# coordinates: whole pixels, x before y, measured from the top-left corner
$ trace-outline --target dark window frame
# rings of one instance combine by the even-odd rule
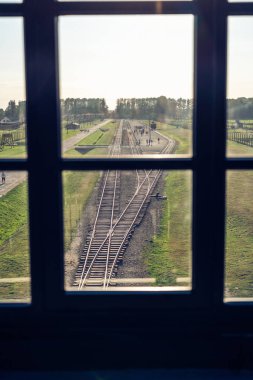
[[[32,299],[32,305],[0,305],[0,319],[13,323],[9,316],[18,315],[24,318],[50,312],[60,312],[62,316],[69,312],[73,313],[80,312],[93,317],[97,312],[112,313],[118,312],[132,315],[157,312],[158,317],[163,315],[169,318],[172,310],[174,316],[181,315],[182,309],[194,316],[201,310],[210,322],[215,313],[217,320],[234,321],[235,316],[246,323],[253,314],[252,303],[223,303],[224,277],[225,176],[227,169],[253,169],[253,158],[226,158],[226,71],[227,15],[253,15],[253,3],[228,3],[224,0],[166,1],[162,2],[162,14],[191,14],[195,15],[194,90],[195,105],[194,118],[193,158],[179,157],[155,160],[151,157],[139,159],[90,159],[82,160],[60,158],[60,126],[58,83],[57,15],[86,15],[157,14],[156,2],[56,2],[52,0],[24,0],[24,4],[0,4],[0,17],[24,17],[27,109],[28,159],[24,160],[0,159],[0,167],[4,170],[27,170],[29,177],[29,199]],[[193,291],[172,293],[162,292],[146,292],[68,294],[64,293],[62,187],[61,180],[61,172],[65,170],[88,170],[115,168],[124,169],[159,167],[168,170],[193,170]],[[48,174],[46,184],[41,173]]]

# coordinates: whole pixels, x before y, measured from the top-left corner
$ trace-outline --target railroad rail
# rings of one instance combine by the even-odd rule
[[[136,227],[142,220],[150,201],[150,196],[154,189],[161,174],[161,170],[136,170],[135,187],[131,197],[123,209],[124,210],[120,210],[120,172],[116,170],[110,170],[105,173],[102,181],[101,192],[93,228],[86,240],[80,259],[73,285],[80,290],[87,289],[91,287],[99,287],[104,289],[114,285],[111,281],[116,275],[118,266],[122,258]],[[109,153],[112,156],[117,156],[121,153],[122,139],[122,133],[123,129],[127,131],[130,153],[136,155],[142,154],[141,148],[137,143],[133,128],[129,121],[121,121],[116,133],[113,144],[110,148]],[[175,148],[176,144],[174,140],[167,139],[167,143],[160,153],[171,153]]]

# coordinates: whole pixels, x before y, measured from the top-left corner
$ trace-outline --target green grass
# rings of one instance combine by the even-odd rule
[[[239,156],[249,156],[253,157],[253,147],[252,147],[242,144],[232,141],[228,141],[227,144],[227,153],[229,157],[234,156],[234,157]]]
[[[146,263],[150,276],[156,278],[156,285],[163,286],[173,286],[177,285],[176,280],[177,277],[189,277],[190,267],[191,235],[191,204],[190,197],[191,185],[189,173],[176,171],[165,174],[165,178],[164,193],[168,199],[164,204],[162,216],[160,221],[158,233],[154,235],[145,250]]]
[[[65,127],[67,123],[67,121],[62,121],[62,141],[66,140],[71,137],[76,135],[76,134],[80,133],[80,131],[91,128],[92,127],[97,123],[98,123],[98,120],[93,121],[95,122],[89,123],[80,123],[80,129],[74,130],[69,130],[67,131]]]
[[[157,235],[153,236],[151,245],[147,248],[147,264],[151,275],[157,279],[157,284],[167,285],[165,284],[175,285],[175,277],[188,276],[189,265],[190,219],[189,196],[187,189],[191,188],[188,181],[183,173],[171,172],[167,177],[165,181],[165,191],[168,197],[168,205],[165,206],[161,222],[160,230]],[[226,237],[226,281],[227,295],[241,297],[253,296],[253,199],[252,195],[253,183],[253,172],[241,172],[229,172],[228,177]],[[158,130],[167,136],[173,138],[178,142],[177,152],[184,153],[189,152],[188,146],[191,139],[191,131],[179,129],[164,124],[158,126]],[[234,142],[228,140],[228,154],[231,156],[253,156],[253,148]]]
[[[26,158],[27,154],[26,153],[26,146],[15,146],[13,147],[5,146],[3,150],[4,151],[0,151],[0,158]]]
[[[96,131],[90,135],[86,137],[76,144],[77,145],[110,145],[112,142],[118,124],[116,123],[109,122],[101,128],[100,128]]]
[[[80,133],[80,130],[79,129],[75,130],[71,130],[67,131],[66,129],[62,129],[62,141],[64,141],[68,139],[73,136],[74,136],[79,133]]]
[[[253,172],[245,171],[229,171],[227,179],[227,217],[226,240],[226,286],[228,290],[227,295],[230,296],[245,297],[253,295],[253,217],[253,198],[252,194],[253,180]]]
[[[104,156],[108,154],[108,150],[107,147],[100,148],[96,148],[96,145],[101,145],[108,146],[112,143],[116,130],[118,126],[118,121],[117,123],[113,122],[108,122],[104,126],[88,136],[84,138],[79,142],[75,145],[82,146],[89,145],[95,147],[83,155],[74,149],[70,149],[65,153],[65,157],[81,157]]]
[[[28,227],[27,223],[28,219],[27,190],[27,182],[23,182],[0,199],[0,208],[1,212],[0,227],[0,278],[25,277],[30,277],[30,264],[28,238]],[[6,299],[13,299],[18,298],[25,299],[30,297],[30,287],[28,283],[13,283],[15,284],[5,283],[0,285],[0,300]]]
[[[0,199],[0,208],[1,212],[0,225],[0,246],[27,222],[28,217],[27,208],[27,182],[25,181],[13,189]]]
[[[164,135],[173,139],[177,142],[178,146],[176,152],[178,154],[192,154],[191,142],[192,140],[192,131],[188,129],[178,128],[172,125],[170,125],[163,123],[158,122],[157,125],[157,131]]]
[[[226,225],[226,281],[227,295],[232,296],[242,297],[253,296],[253,291],[253,204],[252,190],[253,188],[253,172],[238,172],[228,172],[227,212]],[[190,215],[186,202],[188,198],[187,191],[189,184],[186,180],[183,182],[183,173],[172,172],[167,177],[165,186],[170,206],[168,205],[163,214],[160,231],[158,235],[154,236],[149,258],[149,265],[151,274],[157,276],[157,283],[165,284],[166,280],[170,284],[175,284],[175,280],[176,276],[187,275],[189,252],[189,247],[186,243],[191,238],[188,234],[190,223],[190,219],[186,222],[183,239],[176,227],[184,215],[180,215],[183,211],[185,215]],[[162,125],[162,129],[159,125],[160,132],[174,139],[178,142],[178,148],[176,153],[184,153],[188,152],[188,147],[191,140],[191,131],[176,129],[170,126]],[[253,156],[253,148],[236,142],[227,141],[228,156]],[[167,181],[171,183],[171,192],[168,193]],[[171,204],[174,205],[173,218],[170,210]],[[174,176],[182,176],[181,180],[175,181]],[[159,263],[155,263],[155,256]]]
[[[167,196],[167,201],[163,201],[164,205],[158,231],[144,249],[144,253],[149,274],[156,279],[156,285],[163,286],[173,286],[178,285],[176,281],[177,277],[190,277],[191,235],[191,191],[192,189],[190,172],[174,171],[166,174],[165,173],[163,193]],[[177,144],[176,154],[191,154],[192,131],[188,129],[176,128],[175,126],[157,122],[157,131],[170,138],[176,140]],[[187,281],[181,285],[189,285]]]
[[[27,217],[27,182],[23,182],[0,199],[0,208],[1,212],[0,227],[0,278],[30,277],[30,264]],[[64,205],[65,227],[65,248],[68,248],[72,240],[76,235],[78,225],[86,203],[91,195],[95,185],[99,177],[99,172],[65,172],[63,177],[64,185]],[[11,299],[22,299],[27,300],[30,296],[30,284],[26,282],[14,283],[0,283],[0,301]]]
[[[99,177],[99,172],[64,172],[63,176],[64,192],[64,217],[65,239],[65,251],[69,248],[71,242],[76,235],[78,225],[86,204],[90,197],[93,191]]]

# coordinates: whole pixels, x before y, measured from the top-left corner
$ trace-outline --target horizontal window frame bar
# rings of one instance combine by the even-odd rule
[[[197,1],[163,1],[158,4],[156,1],[107,1],[61,2],[54,2],[45,4],[45,8],[48,12],[52,12],[55,16],[78,15],[110,15],[152,14],[190,14],[197,15],[199,12]],[[0,3],[0,17],[12,17],[25,16],[27,12],[29,12],[30,5],[28,1],[23,3]],[[253,3],[241,3],[227,3],[225,8],[228,16],[235,15],[233,16],[253,15]],[[202,1],[198,1],[201,5]]]
[[[28,171],[29,169],[28,160],[26,159],[22,159],[18,160],[14,159],[9,159],[5,158],[7,159],[0,159],[0,168],[4,170],[17,171]]]
[[[228,308],[234,307],[232,308],[239,307],[253,307],[253,299],[252,297],[248,297],[248,301],[247,298],[237,297],[230,297],[229,300],[225,301],[227,300],[225,298],[224,303],[225,307],[230,307]]]
[[[101,170],[101,168],[107,168],[127,170],[133,168],[143,169],[150,168],[162,169],[164,168],[172,170],[198,170],[198,166],[201,162],[197,157],[189,158],[180,157],[170,158],[163,157],[161,158],[152,158],[149,156],[139,158],[125,157],[114,159],[116,158],[84,158],[86,159],[64,158],[58,160],[59,170],[83,170],[89,170],[89,168],[96,170]],[[32,161],[28,159],[20,159],[2,158],[0,161],[0,168],[5,170],[16,171],[28,171],[35,166]],[[226,158],[220,163],[224,168],[224,170],[228,169],[240,169],[242,170],[253,169],[253,156],[251,157],[232,157]]]
[[[246,158],[248,159],[240,158],[228,158],[225,162],[225,169],[229,170],[233,169],[235,170],[239,169],[242,170],[246,170],[248,169],[253,170],[253,157],[251,158]]]
[[[195,14],[197,11],[196,2],[184,1],[180,2],[176,1],[163,1],[159,2],[153,1],[124,1],[120,2],[116,1],[110,1],[106,2],[102,1],[90,1],[88,2],[73,2],[69,3],[65,2],[56,2],[55,5],[54,12],[58,15],[101,15],[115,15],[148,14],[152,14],[156,15],[161,14]]]
[[[191,291],[172,291],[170,292],[165,290],[153,291],[138,290],[138,291],[88,291],[74,292],[62,291],[53,302],[47,302],[47,310],[62,312],[69,310],[73,312],[88,313],[98,312],[113,313],[119,311],[131,313],[141,312],[145,315],[148,310],[153,312],[158,311],[168,312],[172,310],[179,311],[183,309],[189,312],[196,311],[197,315],[199,310],[214,310],[214,305],[209,302],[208,297],[203,297],[193,286]],[[253,315],[253,302],[241,301],[235,301],[231,300],[228,302],[223,301],[216,309],[217,313],[221,312],[223,316],[226,314],[226,318],[233,318],[234,315],[243,318],[243,311],[247,312],[246,319]],[[217,314],[217,321],[219,317]],[[131,302],[131,308],[129,306]]]
[[[152,160],[147,158],[137,159],[130,158],[128,159],[124,158],[114,159],[107,158],[105,159],[88,159],[84,160],[78,159],[74,159],[62,160],[60,163],[60,169],[63,170],[106,170],[110,169],[111,170],[115,169],[120,170],[152,169],[181,170],[194,170],[194,162],[190,159],[164,159]]]
[[[11,4],[7,3],[0,3],[0,17],[13,17],[24,16],[24,3],[15,3]]]
[[[198,308],[208,309],[209,305],[206,299],[200,299],[200,295],[195,292],[194,290],[173,292],[163,291],[141,291],[111,291],[105,292],[107,291],[83,291],[79,294],[72,292],[62,291],[54,301],[55,302],[48,302],[47,306],[50,311],[62,311],[66,310],[79,311],[92,312],[96,311],[113,313],[119,310],[128,310],[129,313],[142,312],[145,314],[145,310],[160,311],[184,309],[191,310]],[[131,302],[131,308],[129,306]]]
[[[75,170],[73,171],[82,170],[86,171],[89,170],[103,170],[112,169],[123,170],[146,169],[153,168],[151,169],[172,170],[187,170],[198,171],[198,167],[202,165],[201,161],[196,158],[160,158],[156,159],[148,157],[144,158],[123,158],[116,158],[118,159],[110,158],[106,158],[66,159],[59,159],[58,166],[58,170],[62,171],[67,170]],[[0,169],[8,171],[24,171],[28,172],[34,168],[34,165],[30,159],[7,159],[0,159]],[[226,158],[220,163],[223,167],[224,170],[253,170],[253,158],[249,157],[245,158],[241,157],[239,158]]]
[[[251,3],[228,3],[227,10],[228,16],[232,15],[237,16],[242,16],[253,15],[253,2]]]

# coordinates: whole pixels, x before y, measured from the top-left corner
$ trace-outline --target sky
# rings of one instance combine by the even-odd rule
[[[65,16],[59,19],[59,30],[60,94],[61,98],[72,97],[94,97],[105,98],[110,110],[115,107],[116,99],[122,97],[157,97],[161,95],[173,98],[193,98],[193,17],[189,15],[177,16],[153,15],[155,16]],[[1,53],[0,68],[0,108],[6,108],[9,99],[25,100],[24,79],[23,29],[22,18],[0,18],[0,49]],[[229,22],[228,67],[228,89],[227,94],[230,99],[242,96],[253,97],[253,17],[230,17]]]

